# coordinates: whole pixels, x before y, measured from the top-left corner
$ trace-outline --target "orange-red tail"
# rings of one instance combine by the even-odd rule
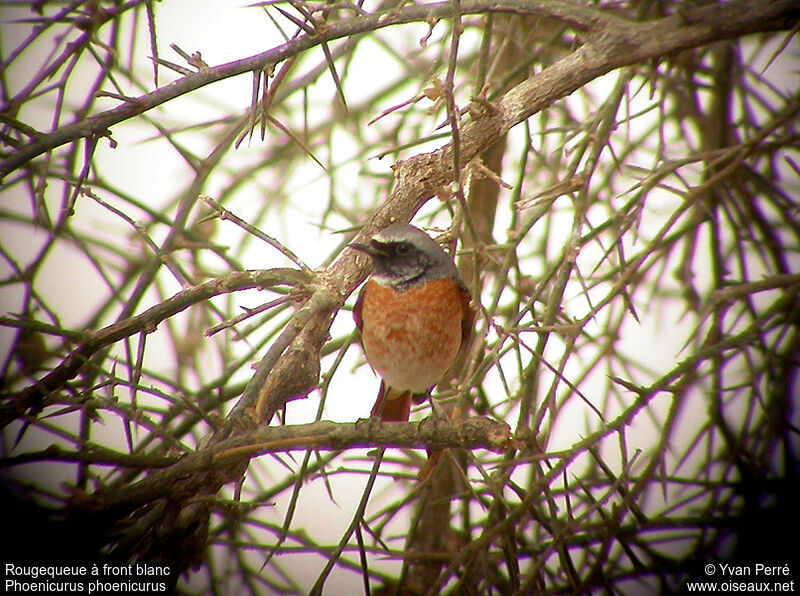
[[[374,406],[371,413],[372,417],[379,416],[382,421],[391,422],[405,422],[409,421],[412,394],[408,391],[397,391],[387,387],[383,381],[381,381],[379,392]]]

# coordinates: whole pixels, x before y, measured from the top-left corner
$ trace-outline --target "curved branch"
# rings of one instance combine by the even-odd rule
[[[766,3],[755,0],[741,0],[719,5],[708,6],[653,21],[638,23],[577,7],[569,20],[565,13],[565,3],[513,2],[502,0],[481,5],[497,11],[527,10],[562,20],[586,30],[589,40],[577,50],[541,72],[518,84],[467,124],[460,131],[460,166],[464,166],[497,141],[513,127],[596,78],[618,68],[646,60],[660,58],[671,53],[729,38],[761,31],[789,29],[800,19],[800,6],[792,0],[778,0]],[[333,317],[344,301],[366,276],[368,263],[357,261],[353,251],[347,250],[325,273],[310,303],[324,304],[298,334],[276,367],[272,370],[260,369],[258,386],[269,388],[259,398],[258,411],[262,420],[268,421],[287,401],[314,388],[314,370],[301,360],[318,353],[326,340]],[[437,150],[400,161],[394,166],[396,183],[390,195],[380,206],[356,237],[356,242],[364,242],[378,230],[396,221],[409,221],[420,207],[453,179],[452,145],[447,145]],[[302,387],[289,392],[283,388],[297,385],[295,376],[300,369],[310,371]],[[475,2],[464,2],[461,12],[467,14],[476,10]]]
[[[306,34],[265,52],[243,59],[199,70],[146,94],[131,99],[118,107],[100,113],[42,136],[17,151],[0,163],[0,180],[32,159],[60,146],[84,137],[109,136],[112,126],[209,84],[242,74],[261,71],[319,45],[335,40],[395,25],[446,18],[453,12],[449,2],[441,2],[424,6],[407,6],[400,10],[359,16],[338,24],[324,26],[316,31],[314,35]],[[601,11],[581,7],[564,2],[543,0],[474,0],[464,4],[464,14],[482,13],[488,10],[549,16],[586,29],[596,20],[606,18]]]
[[[40,461],[84,462],[88,464],[150,469],[167,468],[185,459],[183,466],[192,466],[201,461],[217,465],[246,457],[250,458],[272,453],[313,449],[319,451],[334,451],[352,448],[372,448],[381,447],[441,449],[456,447],[468,449],[484,449],[502,451],[514,443],[508,425],[488,418],[475,417],[450,421],[427,419],[414,423],[377,424],[370,420],[361,420],[355,423],[338,423],[323,421],[303,425],[264,426],[207,447],[211,455],[201,450],[188,455],[128,454],[97,445],[92,445],[80,451],[72,451],[54,444],[40,451],[25,453],[0,460],[0,468]]]
[[[385,447],[442,449],[453,447],[499,451],[509,448],[513,440],[507,424],[486,418],[475,417],[458,420],[441,420],[425,419],[419,422],[380,424],[368,419],[353,423],[337,423],[324,421],[301,425],[273,427],[263,426],[216,443],[186,455],[169,467],[155,471],[138,482],[76,497],[74,504],[97,511],[121,508],[131,510],[160,498],[175,500],[191,497],[208,489],[209,478],[235,480],[241,461],[269,453],[311,449],[320,450]]]
[[[598,55],[607,66],[600,74],[622,66],[687,48],[757,32],[790,29],[800,16],[800,10],[794,0],[779,0],[771,2],[748,0],[708,6],[649,22],[639,23],[612,16],[603,11],[565,2],[542,0],[472,0],[461,4],[461,14],[475,14],[487,11],[534,15],[556,19],[590,35],[612,42],[608,47],[604,42],[597,46]],[[32,143],[23,147],[0,163],[0,180],[35,157],[62,145],[84,137],[110,136],[110,127],[180,96],[212,83],[245,73],[260,71],[326,42],[390,26],[446,18],[453,13],[449,1],[422,6],[409,6],[397,11],[360,16],[335,25],[327,25],[312,35],[307,34],[266,52],[210,68],[205,68],[119,106],[42,136]],[[509,113],[517,123],[540,110],[523,97],[508,96],[510,100],[522,100]],[[598,75],[590,75],[588,79],[577,74],[569,92],[555,91],[557,98],[570,93]],[[548,89],[548,96],[554,92]]]
[[[87,359],[100,350],[124,338],[140,332],[146,333],[154,330],[159,323],[195,304],[217,295],[245,289],[264,288],[285,285],[303,287],[309,283],[309,277],[298,270],[282,268],[273,270],[234,272],[186,289],[138,315],[127,318],[87,335],[69,355],[56,367],[34,384],[18,393],[4,396],[0,405],[0,429],[23,414],[28,408],[41,406],[48,393],[56,389],[75,376]]]

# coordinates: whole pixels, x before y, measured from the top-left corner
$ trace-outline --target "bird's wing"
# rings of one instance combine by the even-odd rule
[[[365,293],[366,285],[360,291],[353,309],[353,317],[357,328],[359,332],[361,332],[363,323],[361,315]]]

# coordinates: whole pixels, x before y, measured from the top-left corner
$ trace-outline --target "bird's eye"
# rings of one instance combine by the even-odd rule
[[[407,255],[410,251],[410,245],[404,242],[400,242],[395,247],[395,254],[399,256],[403,256]]]

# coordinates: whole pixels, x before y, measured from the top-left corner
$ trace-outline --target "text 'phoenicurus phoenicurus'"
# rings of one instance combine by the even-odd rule
[[[355,323],[360,332],[362,346],[369,364],[383,378],[372,414],[384,421],[408,421],[411,402],[421,403],[453,364],[462,348],[467,343],[476,314],[470,305],[471,297],[450,257],[426,233],[408,224],[393,224],[375,235],[368,244],[350,244],[353,248],[369,255],[373,262],[373,271],[358,297],[354,310]]]

